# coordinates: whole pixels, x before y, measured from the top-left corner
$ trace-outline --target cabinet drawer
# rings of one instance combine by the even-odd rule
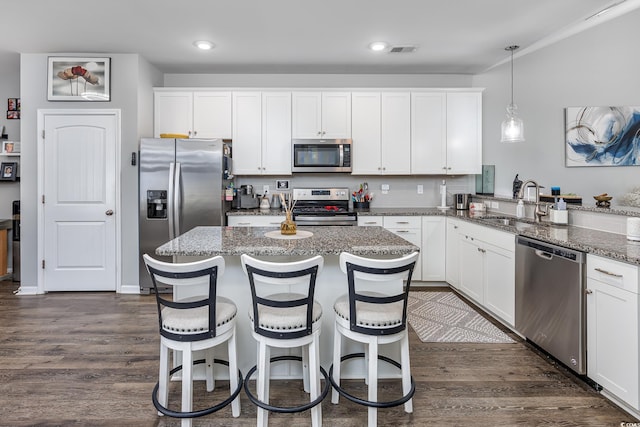
[[[598,281],[638,294],[638,282],[639,270],[637,266],[617,261],[610,259],[592,255],[587,255],[587,277],[598,280]]]
[[[228,225],[238,227],[279,227],[281,222],[285,220],[285,216],[274,216],[268,215],[264,216],[258,215],[253,216],[251,215],[241,215],[239,216],[235,215],[228,217]]]
[[[383,217],[381,216],[358,216],[358,226],[383,226]]]
[[[392,229],[421,229],[421,216],[385,216],[383,222],[385,228]]]

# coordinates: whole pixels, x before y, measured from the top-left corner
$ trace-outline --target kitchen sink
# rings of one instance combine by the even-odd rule
[[[532,220],[510,217],[502,216],[497,217],[487,217],[482,219],[483,222],[487,222],[496,225],[509,226],[514,227],[518,230],[522,231],[528,229],[530,229],[542,224],[539,223],[537,224]]]

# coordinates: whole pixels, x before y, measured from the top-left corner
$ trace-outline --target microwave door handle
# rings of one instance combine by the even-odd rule
[[[340,144],[342,145],[339,145],[339,162],[338,167],[342,167],[344,164],[344,145]]]

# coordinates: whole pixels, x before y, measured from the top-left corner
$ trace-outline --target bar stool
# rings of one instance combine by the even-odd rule
[[[410,372],[409,346],[406,325],[407,302],[411,279],[418,253],[414,253],[395,259],[370,259],[347,253],[340,254],[340,268],[347,275],[348,293],[337,299],[334,305],[335,316],[334,353],[333,363],[329,372],[330,380],[333,386],[332,403],[337,404],[340,395],[351,401],[368,407],[368,423],[370,427],[377,425],[377,408],[387,408],[404,404],[405,413],[412,413],[412,397],[415,392],[415,385]],[[347,392],[340,385],[341,362],[355,358],[365,358],[368,365],[366,380],[368,387],[368,400],[361,399]],[[379,402],[377,398],[378,360],[386,362],[402,370],[403,397],[393,401]],[[366,353],[355,353],[341,356],[342,336],[366,345]],[[401,363],[379,354],[379,345],[400,342]],[[402,291],[403,280],[407,282]]]
[[[152,393],[152,401],[159,414],[182,419],[181,423],[182,427],[189,427],[192,423],[192,418],[207,415],[217,411],[231,403],[233,416],[237,418],[240,414],[240,400],[238,396],[242,388],[243,381],[242,374],[237,367],[235,324],[237,309],[232,300],[217,296],[217,279],[223,274],[225,266],[224,259],[220,256],[190,263],[168,263],[156,260],[144,253],[143,258],[151,278],[158,308],[159,330],[161,335],[159,380]],[[193,364],[206,363],[207,392],[214,389],[213,363],[229,366],[230,396],[220,403],[203,410],[192,411],[193,383]],[[168,383],[171,375],[182,370],[182,411],[167,409],[168,395]],[[179,301],[172,301],[163,297],[158,291],[158,284],[185,287],[185,293],[196,295]],[[226,342],[228,346],[228,361],[213,359],[213,348]],[[182,365],[169,369],[169,353],[171,349],[182,354]],[[205,359],[193,361],[193,351],[205,350]]]
[[[241,260],[243,268],[248,277],[252,296],[252,305],[249,311],[249,317],[252,323],[252,334],[258,343],[258,351],[257,364],[247,374],[244,389],[249,398],[257,407],[257,426],[268,426],[268,412],[293,413],[311,409],[312,426],[322,426],[321,402],[329,393],[330,383],[326,372],[319,364],[319,340],[322,311],[321,305],[314,300],[314,295],[316,279],[322,268],[324,260],[320,255],[301,261],[278,263],[259,260],[243,254]],[[310,403],[295,407],[278,407],[269,404],[270,363],[284,360],[302,361],[304,389],[310,393]],[[281,348],[302,348],[302,357],[294,356],[286,356],[270,357],[270,347]],[[257,397],[252,394],[248,387],[249,380],[257,369],[258,373],[256,385]],[[325,377],[325,387],[320,391],[320,373]],[[297,293],[301,287],[303,293]]]

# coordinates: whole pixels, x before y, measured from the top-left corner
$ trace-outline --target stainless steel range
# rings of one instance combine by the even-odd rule
[[[300,226],[310,225],[319,226],[327,226],[344,225],[353,226],[357,225],[357,216],[356,212],[350,211],[349,206],[350,193],[348,188],[298,188],[293,189],[292,196],[296,202],[293,212],[293,220]]]

